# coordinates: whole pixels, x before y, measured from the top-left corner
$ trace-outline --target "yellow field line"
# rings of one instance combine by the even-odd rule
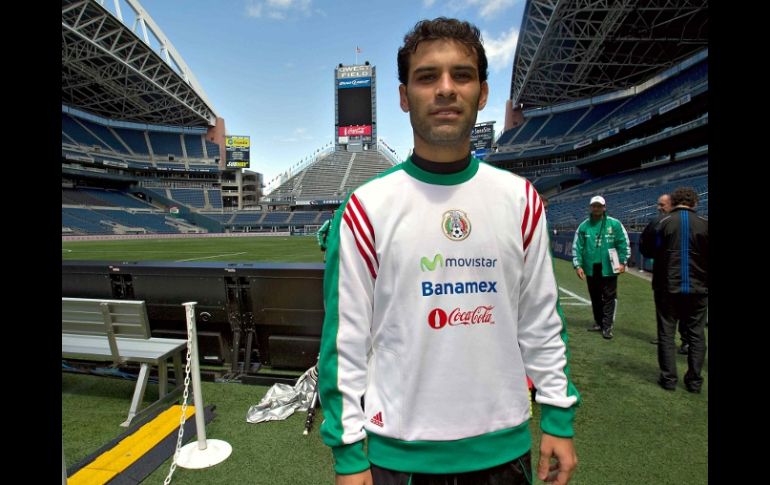
[[[181,406],[174,405],[141,427],[118,443],[114,447],[68,478],[68,485],[101,485],[108,482],[143,456],[179,426],[181,410]],[[194,414],[194,406],[187,406],[185,420]]]

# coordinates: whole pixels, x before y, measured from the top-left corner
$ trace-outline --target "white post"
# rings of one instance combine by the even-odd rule
[[[195,315],[195,306],[198,302],[188,302],[184,304],[190,337],[190,369],[193,388],[195,411],[195,419],[197,431],[197,443],[190,443],[181,448],[177,461],[177,465],[189,469],[199,469],[213,466],[227,459],[232,452],[232,446],[225,441],[206,439],[204,413],[204,404],[200,379],[196,324]]]
[[[189,323],[192,336],[191,341],[191,378],[192,382],[195,411],[195,419],[197,431],[198,450],[205,450],[207,446],[206,439],[204,412],[204,404],[202,396],[199,365],[196,321],[195,314],[195,306],[198,302],[189,302],[184,304],[186,312],[186,317]]]

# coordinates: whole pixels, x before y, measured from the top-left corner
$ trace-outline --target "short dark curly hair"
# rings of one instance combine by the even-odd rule
[[[677,187],[671,194],[671,203],[673,208],[679,205],[683,205],[692,208],[696,207],[699,200],[699,198],[695,190],[690,187]]]
[[[419,42],[442,39],[452,39],[458,41],[474,51],[477,56],[477,64],[480,82],[486,81],[488,77],[488,64],[479,29],[474,25],[468,22],[444,17],[439,17],[432,20],[425,19],[418,22],[411,31],[404,36],[404,44],[398,51],[397,60],[399,82],[407,84],[409,72],[409,56],[416,51]]]

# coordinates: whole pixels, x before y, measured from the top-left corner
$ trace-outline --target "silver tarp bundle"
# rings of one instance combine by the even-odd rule
[[[279,383],[272,386],[258,404],[251,406],[248,411],[246,420],[250,423],[256,423],[275,420],[284,420],[293,414],[296,410],[307,411],[312,399],[317,380],[317,370],[315,366],[299,377],[294,386]]]

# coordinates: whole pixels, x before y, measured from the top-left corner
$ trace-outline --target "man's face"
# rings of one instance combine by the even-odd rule
[[[476,55],[473,50],[454,40],[441,39],[419,42],[417,49],[410,57],[408,79],[408,84],[399,86],[401,108],[405,112],[409,112],[415,139],[415,148],[437,146],[468,149],[471,131],[476,121],[477,113],[486,105],[488,94],[488,86],[486,82],[480,84]]]
[[[666,213],[670,212],[671,208],[671,201],[670,196],[664,195],[659,197],[657,204],[657,208],[660,213]]]
[[[601,217],[604,213],[606,209],[605,206],[602,205],[598,203],[594,203],[590,205],[590,209],[592,217],[597,218]]]

